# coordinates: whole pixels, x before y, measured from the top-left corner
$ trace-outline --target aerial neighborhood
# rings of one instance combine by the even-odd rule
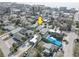
[[[22,4],[18,3],[4,2],[0,2],[0,55],[1,53],[0,57],[66,57],[71,56],[69,57],[77,56],[75,57],[79,56],[79,11],[74,8],[67,9],[69,8],[66,7],[58,7],[60,8],[54,7],[54,8],[43,5],[36,5]]]

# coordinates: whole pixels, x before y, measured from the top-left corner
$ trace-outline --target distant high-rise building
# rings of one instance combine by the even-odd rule
[[[52,8],[53,11],[58,11],[58,8]]]
[[[67,7],[60,7],[59,9],[60,11],[64,11],[64,13],[67,9]]]

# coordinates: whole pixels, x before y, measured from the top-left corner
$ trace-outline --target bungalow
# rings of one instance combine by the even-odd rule
[[[16,28],[14,26],[8,25],[9,26],[4,26],[4,28],[2,29],[9,31],[14,30]]]

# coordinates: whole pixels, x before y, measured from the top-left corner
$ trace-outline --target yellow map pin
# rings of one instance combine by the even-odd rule
[[[43,21],[42,17],[40,15],[37,20],[38,25],[42,25]]]

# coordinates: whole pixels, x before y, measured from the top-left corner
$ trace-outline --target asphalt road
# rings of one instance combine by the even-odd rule
[[[67,34],[67,37],[63,38],[68,41],[68,43],[67,45],[64,41],[63,44],[64,56],[65,57],[73,57],[73,52],[74,44],[74,40],[78,37],[74,32],[65,33]]]
[[[8,47],[6,45],[4,41],[0,38],[0,47],[5,57],[7,57],[10,51]]]

